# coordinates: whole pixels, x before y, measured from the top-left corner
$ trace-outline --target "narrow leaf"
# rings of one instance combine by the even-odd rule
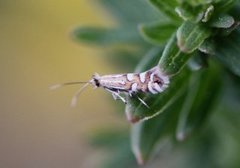
[[[228,36],[226,37],[220,37],[216,40],[220,42],[218,44],[217,42],[216,51],[216,58],[220,60],[224,65],[234,73],[239,76],[240,76],[240,30],[236,30]]]
[[[213,2],[214,1],[220,1],[218,0],[177,0],[181,2],[186,2],[190,4],[191,6],[195,6],[209,4]]]
[[[218,28],[230,28],[234,23],[235,22],[233,17],[229,15],[225,14],[226,15],[221,14],[223,15],[220,15],[216,17],[212,20],[211,19],[210,26]]]
[[[224,36],[228,36],[230,34],[235,30],[238,28],[239,28],[240,24],[240,22],[239,21],[238,21],[234,22],[234,23],[231,27],[224,29],[221,30],[220,35]]]
[[[185,21],[191,21],[196,23],[200,21],[203,18],[205,9],[204,10],[203,6],[193,6],[188,3],[189,2],[185,2],[183,3],[179,6],[175,8],[176,13]]]
[[[197,24],[187,21],[188,22],[184,22],[179,28],[177,32],[177,35],[178,45],[182,52],[189,53],[193,52],[195,50],[203,43],[205,39],[209,37],[211,32],[209,28],[202,24]]]
[[[186,97],[181,111],[180,114],[178,122],[177,132],[176,136],[178,140],[184,140],[189,134],[193,132],[193,130],[200,128],[204,122],[208,117],[216,100],[221,84],[221,80],[219,72],[219,70],[215,65],[215,68],[212,64],[208,67],[210,68],[203,69],[192,74],[192,76],[190,80],[189,85],[188,93]]]
[[[240,20],[240,1],[239,0],[237,1],[236,2],[229,12],[228,13],[236,19],[234,20]]]
[[[210,19],[213,14],[214,10],[214,6],[212,5],[210,5],[206,10],[204,14],[204,16],[202,20],[202,22],[206,22],[210,20]]]
[[[144,57],[138,64],[136,68],[135,67],[135,72],[139,73],[147,70],[153,67],[160,58],[162,54],[163,50],[163,48],[161,47],[156,47],[149,50],[149,51]]]
[[[157,7],[160,11],[171,19],[175,21],[179,21],[180,19],[174,9],[175,9],[176,6],[177,8],[178,2],[175,0],[167,0],[169,1],[163,0],[149,0],[153,5]]]
[[[217,13],[223,13],[227,11],[233,7],[237,0],[222,0],[218,1],[218,2],[214,4],[216,10],[214,11]]]
[[[133,152],[137,160],[140,165],[144,164],[149,158],[153,151],[156,144],[161,142],[162,139],[170,135],[173,135],[174,130],[176,126],[176,121],[182,102],[183,99],[179,99],[174,105],[169,108],[162,114],[152,119],[137,123],[132,126],[131,133],[131,144]]]
[[[118,47],[120,48],[114,47],[114,49],[112,49],[112,48],[108,50],[104,53],[103,57],[106,57],[108,62],[115,66],[115,67],[120,69],[124,67],[124,70],[128,72],[130,72],[134,70],[134,66],[138,65],[139,59],[142,55],[143,52],[146,52],[144,51],[149,49],[147,48],[140,48],[139,50],[133,49],[128,49],[131,47]]]
[[[167,41],[175,31],[177,28],[177,26],[173,24],[169,23],[162,23],[162,22],[160,23],[150,24],[140,25],[139,29],[141,34],[145,40],[153,44],[161,45]]]
[[[129,26],[129,24],[134,25],[136,25],[140,23],[147,23],[152,22],[158,19],[165,20],[164,15],[163,15],[156,10],[154,10],[152,6],[145,0],[132,1],[130,0],[95,0],[95,2],[99,3],[110,12],[110,16],[112,16],[115,18],[123,25]]]
[[[82,27],[75,29],[72,34],[74,39],[78,41],[87,43],[91,44],[100,45],[110,45],[120,43],[136,43],[140,41],[142,41],[136,30],[128,28],[110,29],[101,28],[85,27]]]
[[[216,46],[215,45],[215,41],[213,39],[209,38],[210,39],[207,39],[202,43],[198,49],[202,52],[206,54],[213,55],[215,54]]]
[[[177,74],[183,68],[190,57],[191,56],[187,54],[180,51],[179,47],[177,45],[177,39],[175,33],[170,39],[167,44],[165,48],[161,58],[158,64],[159,68],[166,74],[170,75],[171,76]]]
[[[204,68],[207,68],[208,66],[208,55],[205,54],[205,53],[198,51],[199,52],[194,52],[191,58],[188,62],[188,67],[193,71],[198,71]]]

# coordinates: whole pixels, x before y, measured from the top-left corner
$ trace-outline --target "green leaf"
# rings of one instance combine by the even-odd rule
[[[240,1],[239,0],[237,1],[236,2],[229,12],[228,13],[236,19],[234,20],[240,20]]]
[[[180,21],[180,19],[177,14],[174,10],[177,6],[178,4],[179,3],[175,0],[149,0],[153,5],[157,7],[160,11],[172,20],[176,22]]]
[[[202,69],[208,67],[208,58],[209,56],[202,52],[198,51],[196,52],[194,52],[192,56],[188,62],[188,67],[193,71],[197,71]]]
[[[139,29],[141,34],[145,40],[153,44],[160,45],[161,45],[167,41],[175,31],[177,28],[177,26],[171,23],[165,23],[159,22],[161,23],[148,24],[140,25]]]
[[[217,14],[222,13],[224,13],[233,7],[236,2],[236,0],[221,0],[215,3],[214,4],[215,9],[216,9],[215,11]]]
[[[152,119],[140,122],[133,125],[132,124],[131,135],[131,144],[133,152],[137,160],[140,165],[144,164],[149,158],[154,149],[154,148],[157,143],[161,143],[163,139],[164,138],[170,135],[173,135],[174,129],[175,131],[177,117],[180,110],[179,106],[180,107],[183,99],[180,99],[169,108],[162,114]]]
[[[163,50],[163,48],[161,47],[155,47],[151,49],[138,64],[136,68],[135,67],[135,72],[139,73],[147,70],[151,68],[156,65],[156,63],[160,58],[162,54]]]
[[[213,109],[213,106],[216,102],[217,96],[219,95],[221,84],[221,75],[219,72],[219,68],[212,64],[209,67],[193,73],[189,83],[188,92],[185,99],[184,103],[179,116],[177,131],[176,136],[178,140],[183,140],[191,133],[196,129],[201,128],[201,127],[208,117],[210,113]]]
[[[163,72],[166,74],[171,76],[176,74],[179,73],[182,68],[183,68],[190,57],[191,56],[187,54],[180,51],[179,47],[177,45],[177,41],[175,33],[170,39],[167,44],[165,48],[161,58],[158,64],[158,65],[162,72]]]
[[[187,21],[181,25],[177,31],[177,37],[178,45],[182,52],[189,53],[190,53],[197,49],[204,41],[207,38],[211,35],[211,29],[200,23],[198,24]]]
[[[239,28],[240,24],[240,22],[239,21],[238,21],[234,22],[234,23],[231,27],[224,29],[221,30],[220,35],[224,36],[228,36],[230,34],[235,30],[238,28]]]
[[[112,16],[116,18],[118,22],[120,22],[122,26],[125,25],[125,26],[129,26],[129,24],[134,25],[136,25],[140,23],[147,23],[155,21],[159,19],[164,20],[166,20],[161,13],[160,13],[156,10],[145,0],[132,1],[130,0],[99,0],[95,0],[95,2],[99,3],[104,7],[110,12],[110,16]]]
[[[103,53],[102,57],[104,58],[102,59],[106,59],[106,61],[117,68],[121,69],[122,68],[124,67],[124,70],[128,72],[129,72],[133,71],[135,67],[138,63],[140,58],[142,57],[142,53],[147,51],[144,50],[149,50],[149,48],[141,48],[137,50],[135,49],[129,49],[129,47],[122,47],[118,49],[117,47],[114,47],[114,49],[111,48],[107,50],[107,51]]]
[[[217,0],[178,0],[179,2],[184,3],[184,2],[189,4],[194,7],[196,6],[208,4],[213,3],[213,1],[219,1]]]
[[[210,20],[210,19],[213,14],[214,10],[214,6],[212,5],[210,5],[206,10],[203,17],[202,22],[206,22]]]
[[[202,52],[206,54],[213,55],[214,55],[216,51],[214,50],[216,50],[215,41],[213,39],[209,38],[210,39],[207,39],[200,45],[198,49]]]
[[[81,27],[74,30],[72,35],[75,40],[78,41],[87,43],[91,44],[100,45],[107,45],[131,43],[138,43],[142,41],[136,30],[124,28],[120,29],[111,29],[101,28],[85,27]]]
[[[230,28],[234,23],[235,22],[233,17],[229,15],[225,14],[221,14],[223,15],[220,15],[216,17],[213,18],[213,20],[211,20],[209,24],[211,27],[220,28]]]
[[[239,76],[240,76],[240,30],[236,30],[228,36],[226,37],[220,37],[217,39],[216,40],[220,42],[218,44],[217,42],[216,51],[216,58],[220,61],[229,69],[235,74]]]
[[[200,21],[203,18],[204,14],[205,8],[202,8],[204,7],[199,5],[197,6],[192,6],[187,2],[185,2],[180,5],[181,6],[176,7],[175,11],[176,11],[179,16],[180,17],[185,21],[191,21],[196,23]]]

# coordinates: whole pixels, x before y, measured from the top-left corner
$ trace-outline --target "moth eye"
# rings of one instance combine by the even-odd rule
[[[95,79],[94,78],[94,82],[97,87],[101,86],[100,85],[99,80]]]

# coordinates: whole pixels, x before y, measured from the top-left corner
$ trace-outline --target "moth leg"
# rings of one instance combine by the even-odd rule
[[[123,98],[120,94],[116,93],[115,92],[115,96],[120,98],[124,103],[125,104],[127,104],[127,100],[126,102],[125,98]]]
[[[140,97],[136,95],[136,92],[130,92],[128,93],[130,97],[136,96],[140,102],[148,108],[150,108],[145,101],[140,98]]]
[[[141,98],[137,96],[138,100],[144,105],[148,108],[150,108],[145,101],[141,99]]]
[[[125,98],[123,98],[120,94],[120,93],[112,91],[112,90],[106,88],[106,90],[110,92],[110,94],[111,92],[114,99],[115,100],[117,100],[117,98],[121,99],[125,104],[127,104],[127,100],[126,102]]]
[[[117,97],[115,93],[112,93],[113,99],[116,100],[118,99],[118,95]]]

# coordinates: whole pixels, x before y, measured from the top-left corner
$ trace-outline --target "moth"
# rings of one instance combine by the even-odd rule
[[[95,73],[89,81],[85,82],[70,82],[54,85],[49,89],[56,89],[63,86],[69,85],[84,84],[75,94],[72,99],[71,104],[73,106],[75,106],[77,102],[78,98],[81,93],[87,86],[91,85],[95,88],[99,88],[100,87],[111,93],[113,97],[116,101],[118,99],[122,100],[127,105],[127,101],[124,95],[129,95],[130,97],[137,96],[138,100],[142,103],[147,107],[149,108],[149,106],[139,97],[136,94],[140,92],[144,93],[157,94],[162,92],[168,87],[169,83],[169,77],[161,71],[159,67],[157,66],[156,66],[151,69],[141,73],[134,73],[116,74],[106,75],[100,76],[99,74]]]

